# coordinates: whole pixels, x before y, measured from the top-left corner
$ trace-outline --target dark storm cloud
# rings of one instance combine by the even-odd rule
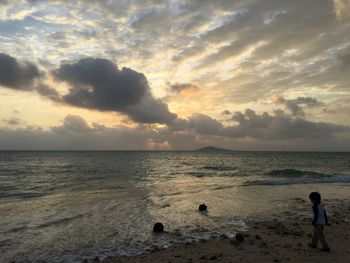
[[[314,98],[310,97],[298,97],[294,99],[286,99],[281,96],[277,96],[275,97],[274,98],[274,102],[277,104],[282,104],[290,111],[292,115],[299,116],[304,116],[305,114],[303,107],[312,108],[324,106],[324,103],[321,102]]]
[[[0,53],[0,85],[10,88],[20,90],[32,90],[32,85],[35,79],[39,78],[41,74],[37,66],[29,62],[22,62],[24,63],[19,62],[13,57],[6,54]]]
[[[79,107],[105,111],[113,111],[122,112],[128,115],[134,120],[138,122],[149,123],[169,123],[175,119],[176,115],[170,112],[167,105],[159,99],[155,99],[152,94],[146,78],[143,74],[125,67],[119,70],[116,65],[109,60],[97,58],[84,58],[73,64],[62,64],[53,74],[57,80],[67,82],[70,86],[69,93],[62,97],[62,102]]]
[[[42,75],[35,64],[28,62],[21,63],[11,56],[4,54],[0,54],[0,84],[8,88],[20,90],[30,90],[35,91],[44,97],[58,103],[63,103],[83,108],[104,111],[112,111],[125,113],[132,119],[137,122],[146,123],[169,123],[175,120],[177,116],[169,111],[168,105],[161,100],[154,98],[152,94],[146,78],[143,74],[126,67],[119,70],[116,65],[109,60],[97,58],[84,58],[73,64],[63,64],[57,69],[52,72],[57,81],[62,81],[68,83],[70,88],[68,94],[62,95],[55,89],[43,83],[38,82],[34,86],[34,81]]]
[[[107,59],[91,58],[84,58],[73,64],[62,64],[59,69],[55,70],[52,74],[60,81],[64,81],[70,84],[71,88],[69,94],[65,95],[64,100],[66,102],[79,107],[91,108],[108,111],[115,110],[119,111],[129,105],[133,105],[139,103],[149,88],[146,77],[142,74],[128,68],[123,68],[119,70],[116,65]]]
[[[221,123],[218,121],[206,115],[198,113],[194,113],[188,120],[188,128],[190,129],[194,129],[196,133],[210,135],[220,135],[220,132],[223,127]]]
[[[54,127],[53,126],[52,131],[56,133],[62,133],[60,134],[73,132],[76,133],[82,133],[89,132],[91,128],[89,126],[85,120],[85,119],[80,116],[74,115],[67,115],[63,121],[63,125],[58,127]]]
[[[235,112],[232,118],[237,124],[229,126],[225,126],[217,120],[203,114],[193,114],[188,120],[184,120],[176,126],[173,127],[169,126],[174,130],[182,129],[195,132],[195,134],[207,135],[225,137],[238,139],[239,138],[250,138],[258,140],[281,140],[304,139],[321,139],[335,136],[342,133],[350,133],[350,127],[348,126],[338,125],[330,123],[309,121],[303,118],[290,115],[281,110],[275,110],[273,114],[265,112],[259,115],[254,110],[248,109],[243,112]]]
[[[346,132],[350,133],[350,127],[328,123],[320,122],[313,122],[302,118],[296,117],[286,114],[282,110],[277,110],[272,114],[265,112],[260,115],[256,114],[256,112],[248,108],[244,113],[240,112],[236,112],[231,119],[235,121],[239,124],[237,125],[223,128],[223,134],[230,137],[248,137],[266,140],[288,140],[296,138],[301,138],[305,139],[312,138],[316,138],[320,139],[334,136],[338,133]]]
[[[60,102],[61,100],[60,94],[56,90],[52,88],[47,85],[40,83],[39,84],[35,86],[35,89],[40,95],[49,99],[56,102]]]

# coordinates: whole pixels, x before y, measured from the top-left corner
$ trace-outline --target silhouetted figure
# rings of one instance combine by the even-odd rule
[[[318,243],[319,239],[321,243],[323,248],[322,251],[330,251],[330,249],[326,241],[324,233],[324,229],[325,225],[328,225],[328,220],[326,212],[322,203],[321,202],[321,195],[317,192],[314,192],[310,193],[309,198],[313,205],[312,207],[314,216],[313,219],[312,224],[314,227],[314,231],[312,239],[312,242],[308,245],[313,248],[317,248]]]

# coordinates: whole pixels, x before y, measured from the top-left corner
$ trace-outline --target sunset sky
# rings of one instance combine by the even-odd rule
[[[43,1],[39,0],[23,1],[0,0],[0,149],[117,150],[190,150],[209,145],[237,150],[350,151],[350,0],[157,0]]]

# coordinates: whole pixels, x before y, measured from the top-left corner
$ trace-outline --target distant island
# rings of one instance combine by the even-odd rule
[[[207,147],[200,148],[194,151],[197,152],[217,152],[228,151],[232,151],[232,150],[220,148],[215,147],[211,146],[207,146]]]

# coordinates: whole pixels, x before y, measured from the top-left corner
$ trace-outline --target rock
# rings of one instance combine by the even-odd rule
[[[228,237],[226,234],[222,234],[221,233],[220,238],[227,239]]]
[[[214,255],[210,257],[209,260],[217,260],[219,258],[215,255]]]
[[[156,223],[155,223],[153,228],[153,232],[158,233],[162,233],[164,231],[164,227],[162,223],[158,222]]]
[[[235,235],[235,237],[236,241],[241,242],[245,241],[244,240],[244,238],[242,234],[238,233]]]
[[[239,243],[236,239],[232,239],[231,241],[230,239],[230,244],[235,245],[233,246],[238,246],[239,244]]]
[[[93,261],[94,262],[100,262],[100,260],[98,256],[96,256]]]
[[[199,207],[199,211],[207,211],[207,205],[203,204],[200,204]]]

